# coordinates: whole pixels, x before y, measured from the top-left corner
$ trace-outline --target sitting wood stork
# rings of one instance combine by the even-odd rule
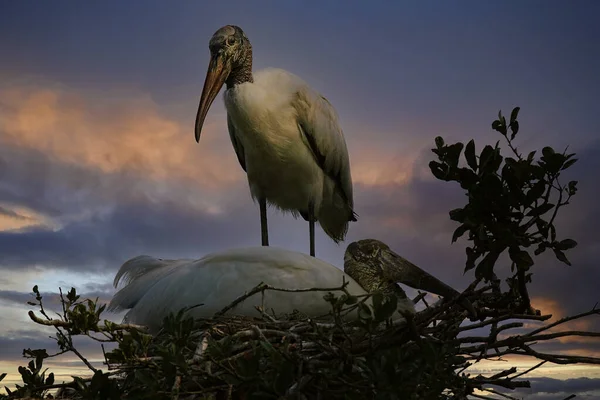
[[[257,247],[232,249],[211,254],[197,260],[166,260],[145,256],[138,256],[124,263],[113,280],[116,288],[122,278],[127,284],[114,295],[107,309],[115,311],[129,309],[123,321],[148,326],[152,332],[158,329],[164,317],[172,312],[176,313],[183,308],[203,304],[188,311],[187,315],[197,318],[209,318],[261,283],[284,289],[340,288],[344,281],[348,283],[346,289],[351,295],[360,296],[379,289],[384,293],[398,296],[398,311],[415,313],[413,304],[396,281],[443,296],[452,298],[458,295],[457,291],[398,255],[382,242],[372,239],[350,243],[345,253],[343,271],[332,265],[306,254],[272,247]],[[267,291],[263,295],[258,293],[244,300],[225,314],[260,317],[260,313],[254,306],[263,306],[266,311],[271,309],[277,314],[288,314],[296,310],[311,317],[318,317],[331,313],[331,305],[323,299],[324,291],[297,292]],[[465,300],[461,304],[471,311],[473,307]]]
[[[204,122],[211,104],[225,82],[226,88],[224,96],[229,134],[240,165],[246,172],[252,198],[259,203],[260,213],[262,245],[268,247],[267,202],[284,211],[289,211],[296,219],[300,214],[309,224],[310,254],[314,256],[314,222],[318,221],[325,233],[337,243],[343,240],[347,232],[349,221],[356,221],[357,216],[353,210],[353,192],[348,152],[336,111],[328,100],[295,75],[280,69],[267,69],[252,74],[252,46],[241,28],[230,24],[219,29],[210,40],[209,47],[211,56],[195,122],[195,138],[198,143]]]

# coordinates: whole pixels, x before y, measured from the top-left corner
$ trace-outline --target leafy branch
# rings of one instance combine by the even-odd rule
[[[518,115],[521,108],[517,107],[512,110],[509,121],[499,111],[498,118],[492,124],[492,129],[503,137],[513,157],[502,157],[499,140],[494,146],[486,145],[477,156],[474,141],[470,140],[466,146],[459,142],[447,146],[441,136],[435,139],[436,148],[432,149],[439,161],[430,161],[429,166],[435,177],[441,180],[458,182],[465,191],[469,202],[464,206],[450,211],[450,218],[460,224],[453,233],[452,243],[467,233],[472,246],[466,247],[466,263],[465,272],[475,268],[475,277],[497,283],[494,267],[501,254],[508,251],[514,276],[508,280],[509,285],[520,294],[522,311],[531,310],[527,286],[531,281],[532,274],[529,269],[535,264],[529,249],[536,247],[532,254],[536,256],[551,248],[557,259],[571,266],[565,252],[576,247],[577,242],[570,238],[558,240],[554,223],[559,210],[570,203],[571,198],[577,193],[577,181],[571,181],[564,186],[561,182],[561,175],[577,161],[574,153],[568,154],[566,149],[561,154],[548,146],[543,148],[541,157],[536,160],[536,151],[532,151],[524,158],[513,142],[519,131]],[[465,156],[466,166],[459,166],[461,153]]]

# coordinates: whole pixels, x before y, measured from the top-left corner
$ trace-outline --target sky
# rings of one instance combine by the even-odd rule
[[[216,29],[227,24],[240,25],[254,46],[254,70],[278,66],[296,74],[329,99],[340,116],[350,156],[358,222],[351,224],[346,241],[337,246],[317,227],[316,256],[341,267],[345,246],[356,239],[376,238],[386,242],[395,251],[461,290],[469,283],[471,275],[463,276],[465,240],[450,244],[454,224],[447,212],[466,203],[460,188],[434,179],[428,169],[434,137],[440,135],[448,142],[474,138],[478,149],[502,139],[489,127],[500,109],[507,115],[514,106],[521,106],[518,147],[528,151],[547,145],[576,152],[579,160],[566,175],[580,181],[578,195],[558,219],[558,232],[580,243],[570,254],[571,268],[557,262],[548,254],[538,258],[531,289],[534,305],[557,318],[590,309],[598,300],[600,240],[600,214],[595,201],[600,194],[600,138],[597,121],[600,88],[599,3],[592,0],[568,2],[538,0],[491,2],[464,0],[456,2],[269,1],[185,2],[146,1],[38,2],[23,0],[0,3],[0,292],[0,371],[15,373],[23,347],[52,347],[47,331],[28,321],[26,301],[34,283],[53,300],[59,287],[75,287],[86,296],[110,300],[114,273],[125,260],[141,254],[174,258],[199,257],[217,250],[260,244],[259,207],[252,202],[244,172],[238,164],[227,133],[225,108],[219,98],[211,107],[199,145],[193,140],[193,125],[209,58],[208,41]],[[537,379],[538,388],[521,394],[527,399],[549,399],[576,392],[583,398],[600,389],[600,372],[588,366],[573,368],[548,368]],[[308,249],[307,222],[269,210],[270,244],[307,253]],[[559,348],[572,353],[600,354],[598,343],[565,339]],[[92,357],[100,361],[98,345],[81,343]],[[66,359],[54,363],[68,375],[75,365]],[[600,328],[598,321],[581,322],[579,328]]]

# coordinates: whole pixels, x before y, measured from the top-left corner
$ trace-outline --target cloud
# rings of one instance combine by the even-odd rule
[[[224,144],[229,141],[224,124],[207,124],[201,147],[194,143],[191,134],[191,128],[161,114],[156,104],[146,95],[125,95],[120,92],[118,101],[109,93],[86,93],[48,85],[50,87],[6,86],[0,95],[0,120],[1,144],[5,146],[35,150],[65,164],[73,164],[95,169],[110,174],[126,171],[154,180],[183,179],[208,188],[213,188],[238,182],[242,176],[237,165],[233,161],[235,156]]]
[[[0,232],[0,251],[3,255],[1,262],[5,268],[19,268],[42,264],[47,267],[62,268],[70,268],[81,270],[103,268],[116,268],[127,259],[136,255],[149,253],[166,257],[200,256],[206,252],[225,247],[228,241],[252,243],[248,239],[254,231],[255,214],[246,209],[237,211],[233,210],[224,218],[219,214],[204,213],[193,206],[166,200],[158,202],[142,197],[140,198],[115,204],[109,210],[96,212],[84,219],[69,222],[57,230],[35,227],[14,232]],[[231,230],[230,218],[236,220],[239,225],[237,229]]]
[[[17,220],[29,220],[30,218],[19,213],[1,206],[0,207],[0,215],[7,217],[13,218]]]
[[[530,395],[526,396],[526,399],[534,399],[538,400],[564,398],[571,394],[575,394],[582,395],[587,393],[591,396],[593,395],[597,396],[600,395],[600,379],[592,379],[584,377],[580,378],[566,379],[562,380],[544,377],[528,378],[531,383],[531,389],[517,389],[514,394],[532,391]]]
[[[5,207],[0,204],[0,231],[6,231],[22,229],[23,228],[38,225],[47,225],[49,222],[41,215],[23,207]]]
[[[84,291],[81,290],[77,292],[81,297],[81,299],[90,299],[94,300],[97,298],[99,304],[104,303],[108,303],[111,299],[114,288],[107,283],[105,284],[97,285],[106,290]],[[35,302],[35,296],[31,293],[27,293],[11,290],[0,290],[0,299],[23,306],[29,302]],[[43,287],[39,289],[43,299],[44,306],[48,308],[59,310],[61,306],[60,294],[56,292],[45,292]],[[84,288],[87,287],[94,286],[93,282],[83,286]],[[63,288],[63,292],[66,292],[69,288]],[[54,290],[56,288],[50,288]]]

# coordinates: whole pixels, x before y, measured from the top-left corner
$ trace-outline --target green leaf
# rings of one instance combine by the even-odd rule
[[[475,271],[475,275],[477,279],[483,278],[487,280],[491,279],[493,275],[493,269],[496,261],[499,255],[491,252],[483,258],[477,266]]]
[[[561,170],[565,170],[569,168],[571,166],[576,162],[579,160],[577,159],[571,159],[567,161],[563,164]]]
[[[507,161],[502,169],[501,175],[510,190],[510,193],[514,196],[520,201],[525,197],[523,193],[522,187],[522,183],[516,173],[515,169],[511,168],[509,164],[507,158],[506,162]]]
[[[556,154],[553,148],[548,146],[547,146],[542,149],[542,153],[544,157],[548,158],[555,154]]]
[[[518,247],[509,247],[509,255],[512,261],[516,264],[518,268],[523,270],[527,270],[534,265],[534,261],[526,250],[523,250]]]
[[[511,122],[509,126],[511,130],[512,134],[511,135],[511,140],[514,140],[519,130],[519,122],[517,121],[513,121],[515,122]]]
[[[449,214],[451,220],[463,223],[465,216],[465,210],[462,208],[458,208],[450,211]]]
[[[544,214],[554,208],[555,205],[551,203],[545,203],[541,205],[535,208],[534,208],[525,215],[527,216],[539,216]]]
[[[553,243],[556,239],[556,230],[553,224],[550,224],[549,227],[550,235],[550,239]]]
[[[461,224],[454,232],[452,238],[452,244],[466,232],[470,229],[464,224]]]
[[[558,243],[557,248],[560,250],[566,250],[574,248],[577,246],[577,242],[575,240],[569,239],[564,239]]]
[[[572,196],[576,194],[577,190],[577,185],[578,181],[569,181],[567,189],[568,195]]]
[[[529,166],[529,171],[532,177],[539,180],[543,180],[545,176],[546,172],[544,168],[539,165],[535,165],[533,164]]]
[[[542,253],[546,250],[547,247],[545,243],[540,243],[534,252],[534,256],[535,254],[536,256]]]
[[[545,159],[548,172],[552,174],[557,174],[562,168],[566,160],[564,155],[557,153],[556,153],[551,156]]]
[[[540,218],[536,218],[535,223],[540,233],[547,239],[548,235],[548,222]]]
[[[467,144],[466,146],[464,155],[469,166],[473,171],[477,171],[477,162],[475,154],[475,148],[474,141],[472,138]]]
[[[510,117],[510,122],[511,124],[516,121],[520,110],[520,107],[515,107],[512,111]]]
[[[461,187],[461,188],[469,190],[478,182],[478,177],[475,172],[467,168],[460,168],[458,171],[458,177]]]
[[[450,166],[456,168],[459,162],[460,155],[464,146],[462,142],[458,142],[456,143],[451,145],[447,147],[447,150],[445,156],[445,160]]]
[[[448,175],[448,169],[446,165],[440,163],[435,161],[431,161],[429,164],[429,167],[433,175],[438,179],[447,181],[449,180]]]
[[[568,260],[566,256],[561,250],[554,248],[553,250],[557,259],[562,262],[570,266],[572,265],[570,261]]]
[[[486,169],[490,172],[496,172],[502,163],[504,157],[500,155],[499,149],[498,149],[496,150],[495,150],[491,159],[491,162],[488,163],[488,168]]]
[[[486,145],[482,151],[480,155],[479,166],[480,171],[479,172],[480,176],[482,175],[483,169],[490,161],[493,155],[494,151],[493,147],[489,145]]]
[[[507,128],[505,122],[504,117],[503,117],[498,120],[494,121],[492,124],[492,129],[499,132],[500,133],[505,136],[506,136],[507,132]]]
[[[478,256],[471,247],[466,247],[465,252],[466,250],[467,259],[465,268],[464,272],[466,272],[474,268],[475,268],[475,262],[478,257]]]
[[[532,160],[533,162],[534,157],[536,153],[536,151],[532,151],[528,154],[527,161],[531,162]]]
[[[444,146],[444,140],[441,136],[437,136],[435,139],[435,142],[436,146],[438,149]]]
[[[523,205],[527,207],[532,204],[535,200],[539,199],[544,193],[546,189],[546,181],[542,180],[537,181],[527,193],[524,200]]]
[[[492,129],[493,129],[500,132],[501,128],[501,121],[499,120],[494,120],[492,124]]]

